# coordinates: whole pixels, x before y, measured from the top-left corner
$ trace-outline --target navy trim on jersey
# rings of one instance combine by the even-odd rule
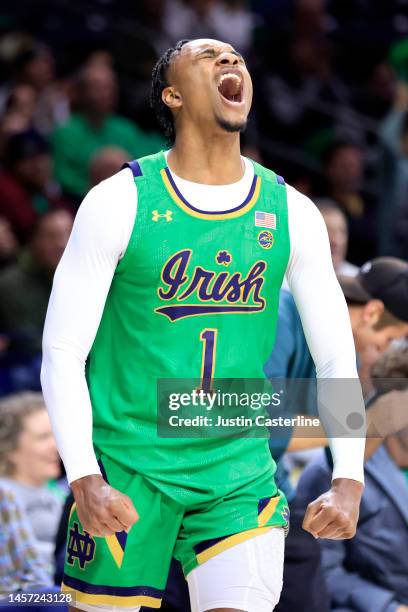
[[[127,162],[123,165],[121,169],[128,168],[130,168],[135,178],[143,175],[140,165],[138,161],[139,160],[133,160],[129,162]]]
[[[137,596],[147,596],[157,598],[162,598],[164,591],[159,589],[147,586],[135,586],[131,587],[100,585],[91,584],[79,579],[70,576],[64,573],[63,581],[66,586],[73,588],[84,593],[96,595],[104,595],[124,597]]]

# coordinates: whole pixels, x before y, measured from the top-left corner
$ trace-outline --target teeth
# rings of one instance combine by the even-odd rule
[[[227,78],[233,79],[238,83],[240,84],[241,83],[241,79],[237,74],[233,73],[226,73],[222,75],[219,82],[219,85],[221,85],[223,81]]]

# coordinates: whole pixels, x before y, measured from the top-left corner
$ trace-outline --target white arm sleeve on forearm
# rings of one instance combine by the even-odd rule
[[[85,198],[77,214],[72,233],[55,275],[45,324],[43,340],[43,360],[41,376],[42,387],[58,448],[66,470],[69,482],[90,474],[100,473],[92,442],[92,409],[85,377],[85,363],[97,331],[115,269],[128,244],[135,217],[137,204],[137,193],[130,170],[124,170],[93,188]]]
[[[362,425],[351,436],[331,437],[328,430],[329,442],[334,464],[333,479],[342,477],[364,482],[365,408],[357,371],[355,349],[347,306],[333,269],[327,232],[322,216],[313,203],[294,189],[287,186],[291,253],[286,276],[300,315],[307,342],[316,367],[320,416],[324,422],[330,421],[330,415],[320,413],[322,405],[331,406],[336,405],[335,391],[340,388],[341,382],[332,379],[345,379],[344,385],[349,393],[347,401],[353,412],[361,416]],[[337,415],[340,421],[345,415],[345,409],[342,415]],[[356,380],[355,386],[351,378]],[[318,379],[330,379],[325,381]]]

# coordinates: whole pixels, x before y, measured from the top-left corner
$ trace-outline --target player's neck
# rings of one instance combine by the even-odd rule
[[[201,184],[220,185],[230,184],[239,181],[243,176],[245,169],[240,152],[240,143],[239,134],[227,134],[210,138],[199,138],[197,134],[184,136],[178,134],[174,145],[168,154],[168,166],[180,178]]]

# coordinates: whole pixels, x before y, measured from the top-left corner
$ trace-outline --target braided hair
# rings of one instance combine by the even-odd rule
[[[174,46],[169,48],[160,58],[157,62],[152,73],[152,80],[150,100],[150,104],[156,115],[159,124],[164,133],[169,145],[173,144],[175,139],[175,133],[173,117],[171,111],[162,99],[162,90],[169,85],[167,79],[167,73],[174,56],[179,53],[183,46],[191,40],[184,39],[177,42]]]

